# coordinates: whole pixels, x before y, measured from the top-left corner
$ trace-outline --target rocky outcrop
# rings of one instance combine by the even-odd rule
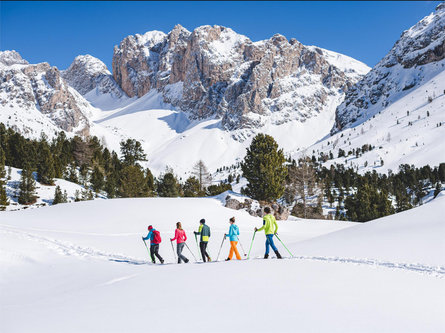
[[[70,86],[77,90],[81,95],[85,95],[89,93],[95,89],[96,95],[109,94],[115,98],[121,98],[124,94],[124,93],[117,84],[104,63],[98,59],[90,55],[81,55],[76,57],[68,69],[61,71],[62,76]]]
[[[254,42],[228,28],[220,26],[201,26],[190,32],[178,24],[168,35],[155,30],[142,35],[128,36],[114,49],[113,62],[113,75],[115,80],[127,95],[141,97],[149,91],[155,89],[163,94],[164,101],[187,112],[191,118],[200,119],[216,116],[222,118],[223,125],[228,129],[243,128],[262,125],[267,121],[259,116],[277,113],[281,115],[272,121],[279,122],[295,119],[302,121],[319,113],[327,108],[329,98],[342,95],[368,71],[367,66],[346,56],[338,55],[349,61],[347,68],[340,68],[326,50],[305,46],[294,39],[288,40],[283,36],[278,34],[266,41]]]
[[[435,12],[426,17],[409,29],[402,33],[400,38],[389,52],[367,75],[348,91],[342,104],[338,106],[336,113],[336,125],[332,130],[332,134],[344,128],[357,125],[367,120],[414,89],[444,70],[445,62],[445,4],[443,3],[437,7]],[[428,96],[424,96],[426,101]]]
[[[289,209],[282,205],[277,203],[271,205],[267,203],[263,202],[259,202],[253,199],[245,198],[244,201],[241,201],[228,195],[225,200],[225,207],[228,208],[238,210],[245,210],[252,216],[259,217],[263,216],[264,207],[269,206],[272,210],[274,215],[277,220],[287,220],[290,214]]]
[[[56,67],[52,67],[47,63],[42,63],[34,65],[30,65],[25,61],[16,53],[14,62],[9,61],[7,62],[3,61],[3,51],[0,57],[2,64],[0,68],[0,105],[13,108],[18,105],[17,109],[27,110],[36,109],[49,118],[56,127],[66,131],[76,133],[82,135],[89,135],[89,122],[87,113],[90,107],[89,103],[67,84],[61,76],[59,71]]]

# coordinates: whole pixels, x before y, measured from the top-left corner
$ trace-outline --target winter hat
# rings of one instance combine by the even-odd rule
[[[205,224],[205,219],[201,219],[200,222],[200,223]]]
[[[151,224],[149,227],[148,225],[148,230],[152,230],[153,228]]]

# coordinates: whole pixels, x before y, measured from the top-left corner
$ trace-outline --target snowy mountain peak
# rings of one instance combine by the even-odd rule
[[[16,64],[25,65],[29,64],[28,61],[24,60],[20,55],[19,53],[14,50],[8,50],[4,51],[0,51],[0,63],[5,64],[3,65],[10,66]]]
[[[114,80],[110,72],[102,61],[88,54],[86,55],[78,55],[68,69],[61,72],[62,76],[68,83],[72,87],[78,91],[82,96],[92,92],[90,95],[101,95],[108,94],[115,98],[120,98],[125,95]]]
[[[364,74],[366,65],[362,64],[361,71],[356,70],[358,62],[350,61],[351,69],[347,61],[336,61],[343,66],[339,69],[329,56],[306,47],[294,39],[288,41],[286,37],[276,34],[268,40],[253,43],[249,38],[226,27],[216,25],[212,26],[208,25],[197,27],[191,33],[178,24],[169,34],[153,31],[125,38],[114,51],[113,62],[113,74],[115,81],[129,97],[140,97],[151,91],[162,93],[164,102],[187,113],[191,119],[207,119],[215,116],[222,119],[222,124],[226,129],[249,128],[259,128],[271,120],[262,116],[276,112],[274,123],[281,123],[291,120],[304,121],[330,108],[332,99],[338,100]]]
[[[440,73],[445,70],[445,14],[444,5],[439,5],[436,11],[424,18],[409,29],[403,32],[400,38],[386,56],[359,82],[353,88],[347,92],[344,102],[337,108],[336,117],[336,125],[332,131],[334,133],[344,128],[359,125],[383,110],[387,107],[425,83]],[[428,96],[424,96],[426,101]]]

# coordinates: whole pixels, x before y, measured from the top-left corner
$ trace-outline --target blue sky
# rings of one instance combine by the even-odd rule
[[[169,32],[178,22],[190,31],[201,25],[223,25],[245,35],[254,41],[270,38],[274,33],[280,33],[289,38],[295,38],[306,45],[314,45],[348,55],[366,63],[372,67],[386,54],[400,36],[402,32],[433,11],[440,1],[374,2],[266,2],[241,1],[237,2],[108,2],[104,1],[92,2],[34,2],[0,2],[0,50],[17,50],[29,63],[48,62],[62,70],[66,68],[78,54],[90,54],[104,61],[110,70],[114,46],[128,35],[154,30]]]

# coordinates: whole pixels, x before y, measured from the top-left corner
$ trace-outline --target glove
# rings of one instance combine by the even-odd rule
[[[256,233],[258,229],[255,227],[254,230]]]
[[[142,237],[141,237],[143,241],[144,239],[143,235]]]
[[[225,234],[224,237],[227,238],[227,234]]]
[[[173,240],[174,239],[170,239],[171,243]]]

